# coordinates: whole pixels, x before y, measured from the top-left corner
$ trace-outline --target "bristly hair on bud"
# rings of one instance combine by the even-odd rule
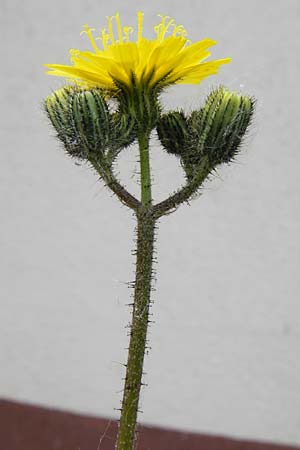
[[[179,156],[183,155],[186,151],[186,146],[189,139],[189,130],[187,120],[183,111],[181,110],[179,111],[173,111],[163,114],[160,119],[157,126],[157,133],[160,141],[165,150],[169,153]]]
[[[45,99],[44,106],[50,120],[57,133],[58,138],[63,142],[66,150],[71,156],[83,159],[90,159],[90,157],[101,159],[109,155],[107,162],[111,165],[120,150],[131,144],[136,138],[136,123],[134,119],[127,114],[122,114],[118,111],[111,113],[107,104],[105,91],[98,88],[86,89],[74,86],[67,86],[54,92]]]
[[[198,117],[198,121],[193,118],[190,119],[195,131],[195,137],[198,142],[197,148],[204,154],[208,156],[211,162],[215,166],[222,163],[228,163],[233,160],[235,156],[238,152],[243,139],[252,119],[255,105],[255,101],[252,97],[236,92],[231,92],[223,87],[219,87],[209,95],[204,106],[199,112]]]
[[[82,157],[82,152],[78,144],[74,130],[74,127],[72,119],[72,102],[74,90],[70,85],[55,91],[44,100],[44,107],[50,121],[56,131],[58,137],[63,143],[68,153],[72,156]]]
[[[244,136],[251,122],[254,110],[255,103],[254,99],[246,95],[229,91],[223,87],[219,87],[209,95],[204,105],[201,109],[194,111],[187,117],[181,112],[172,111],[162,116],[157,126],[157,130],[158,136],[163,146],[167,152],[175,154],[180,157],[182,165],[186,173],[187,179],[193,178],[201,164],[204,157],[208,158],[212,171],[217,165],[231,162],[239,150]]]
[[[81,144],[87,157],[91,153],[95,154],[98,150],[103,153],[109,144],[110,136],[110,116],[108,106],[101,94],[95,90],[93,91],[80,91],[73,95],[71,109],[72,119],[77,138]]]

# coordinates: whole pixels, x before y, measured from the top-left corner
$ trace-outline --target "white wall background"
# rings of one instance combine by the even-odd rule
[[[131,213],[112,198],[90,170],[68,159],[55,139],[41,108],[42,99],[52,90],[62,85],[62,81],[45,76],[42,64],[47,62],[68,63],[68,48],[84,48],[88,42],[78,34],[84,22],[102,28],[106,16],[119,11],[123,21],[134,25],[137,9],[145,10],[146,33],[150,33],[158,13],[170,14],[186,27],[192,40],[210,37],[219,40],[212,57],[232,56],[233,62],[200,86],[175,86],[163,97],[167,106],[197,107],[212,86],[222,83],[233,89],[241,89],[259,98],[256,120],[245,148],[235,164],[220,168],[219,175],[206,184],[201,198],[160,222],[157,244],[159,261],[153,311],[155,322],[149,332],[152,348],[146,362],[146,381],[149,385],[143,392],[141,421],[170,427],[242,437],[300,444],[300,367],[299,348],[300,326],[299,276],[299,57],[300,45],[299,32],[300,0],[234,0],[138,1],[68,0],[36,1],[2,0],[1,124],[1,262],[0,395],[4,397],[92,414],[116,417],[120,401],[127,341],[125,326],[129,319],[129,291],[126,285],[134,276],[133,240],[135,223]],[[156,199],[163,198],[183,181],[181,170],[175,160],[154,146],[152,155]],[[122,179],[128,180],[129,169],[137,168],[135,148],[122,155],[120,166]],[[126,183],[131,190],[138,192],[136,178]]]

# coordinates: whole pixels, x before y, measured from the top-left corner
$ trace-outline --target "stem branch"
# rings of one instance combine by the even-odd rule
[[[155,219],[167,214],[177,209],[180,204],[184,202],[189,200],[192,195],[196,192],[210,172],[211,168],[208,159],[205,158],[200,166],[196,175],[183,187],[168,198],[164,200],[153,206],[153,214]]]
[[[109,188],[110,188],[123,204],[136,211],[140,208],[141,204],[139,200],[138,200],[123,187],[118,181],[115,177],[111,170],[107,169],[108,168],[103,167],[104,163],[102,164],[95,159],[90,158],[89,160],[93,167],[99,174]]]

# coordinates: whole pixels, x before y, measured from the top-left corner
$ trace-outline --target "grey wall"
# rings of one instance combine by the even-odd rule
[[[126,284],[134,275],[133,243],[135,222],[131,214],[114,199],[86,166],[76,166],[64,153],[55,139],[41,108],[42,99],[52,90],[62,85],[62,80],[45,76],[42,64],[48,62],[67,63],[69,47],[86,48],[88,43],[79,33],[84,22],[102,28],[106,16],[118,10],[123,20],[134,25],[136,10],[145,10],[146,33],[150,33],[157,13],[169,14],[186,27],[192,40],[211,37],[220,42],[213,50],[213,57],[232,56],[233,62],[200,86],[174,86],[164,97],[166,107],[183,106],[187,110],[197,106],[212,86],[222,83],[233,89],[242,89],[258,98],[257,115],[245,148],[233,165],[221,168],[213,179],[205,184],[202,197],[160,222],[157,240],[158,262],[153,311],[155,322],[149,332],[152,349],[146,361],[146,381],[149,385],[142,394],[142,422],[198,431],[300,444],[300,380],[299,227],[299,30],[300,0],[260,1],[256,0],[116,1],[67,0],[37,1],[2,0],[1,127],[1,263],[0,394],[4,397],[116,418],[120,400],[126,355],[129,291]],[[174,158],[166,156],[154,142],[152,155],[155,199],[163,198],[183,181],[181,170]],[[121,177],[132,191],[138,192],[137,178],[129,179],[130,170],[137,169],[136,148],[130,148],[120,160]]]

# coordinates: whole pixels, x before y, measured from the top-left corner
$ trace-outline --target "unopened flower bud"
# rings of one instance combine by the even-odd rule
[[[208,162],[212,170],[218,164],[230,162],[234,157],[238,151],[246,131],[251,121],[254,109],[254,101],[251,97],[234,92],[229,91],[222,86],[212,92],[208,97],[204,105],[201,109],[193,111],[187,119],[183,112],[175,111],[162,115],[157,125],[157,133],[162,145],[168,153],[172,153],[180,157],[182,165],[188,179],[193,178],[202,164],[204,157]]]
[[[70,87],[66,87],[58,90],[54,92],[45,99],[45,108],[49,118],[59,137],[66,146],[71,143],[74,137],[74,132],[72,124],[70,103],[73,95],[73,91]]]
[[[90,152],[95,153],[98,151],[103,152],[109,144],[110,140],[110,116],[107,104],[104,99],[99,90],[95,89],[91,91],[85,90],[75,93],[72,100],[72,116],[74,123],[74,127],[79,141],[88,155]]]
[[[199,151],[203,154],[207,155],[213,165],[227,163],[232,160],[239,150],[240,145],[253,116],[254,106],[254,100],[249,96],[234,92],[229,92],[224,88],[220,88],[211,93],[204,107],[200,112],[200,116],[198,132],[199,140]]]
[[[182,111],[174,111],[162,115],[158,123],[157,128],[157,133],[161,143],[167,152],[173,154],[181,156],[184,153],[186,145],[188,141],[189,130],[188,129],[186,117]]]
[[[110,113],[104,94],[100,89],[81,89],[77,87],[68,86],[54,92],[45,99],[45,108],[49,118],[56,131],[59,138],[63,143],[67,151],[70,155],[85,159],[89,159],[92,156],[104,157],[106,150],[111,150],[113,155],[117,155],[120,149],[124,148],[134,141],[136,137],[136,128],[134,118],[128,115],[116,113]]]

